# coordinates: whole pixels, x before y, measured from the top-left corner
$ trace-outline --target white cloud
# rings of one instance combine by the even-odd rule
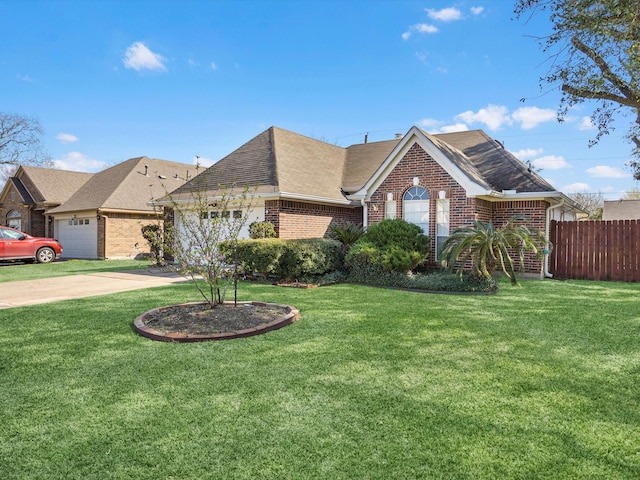
[[[538,148],[540,149],[523,149],[513,152],[512,152],[515,156],[521,160],[527,160],[540,156],[543,152],[543,148]]]
[[[474,15],[479,15],[484,11],[484,7],[478,6],[480,7],[471,7],[470,10],[473,16]]]
[[[217,70],[218,67],[217,66],[215,62],[211,62],[210,65],[210,69],[213,70]]]
[[[586,116],[582,118],[579,126],[579,130],[591,130],[595,129],[595,127],[592,122],[590,117]]]
[[[465,124],[461,123],[458,123],[454,124],[441,126],[439,130],[440,133],[447,133],[465,131],[469,130],[468,126]]]
[[[443,122],[435,119],[426,118],[418,122],[419,126],[429,133],[433,134],[442,133],[449,133],[453,132],[466,131],[469,129],[467,125],[463,123],[459,123],[447,125]]]
[[[62,143],[74,143],[79,141],[78,137],[74,135],[65,133],[61,133],[56,136],[56,138]]]
[[[589,168],[585,171],[592,177],[601,178],[626,178],[632,176],[618,168],[607,166],[594,166],[596,167]]]
[[[407,41],[413,33],[431,34],[439,32],[438,31],[437,27],[429,24],[421,23],[420,24],[416,24],[409,27],[409,30],[403,33],[402,38]]]
[[[450,21],[454,21],[462,19],[462,12],[458,9],[454,7],[449,7],[438,10],[430,9],[425,9],[429,18],[439,21],[446,22]]]
[[[568,193],[588,192],[592,189],[591,188],[588,184],[584,183],[577,182],[577,183],[570,184],[563,187],[560,190],[565,193],[570,194]]]
[[[439,128],[442,123],[442,122],[435,119],[427,118],[426,118],[419,121],[418,125],[429,131],[435,129]]]
[[[531,163],[537,168],[552,170],[556,170],[570,167],[570,164],[562,156],[548,155],[536,159]]]
[[[92,159],[85,155],[79,152],[69,152],[60,159],[53,160],[55,167],[64,170],[87,172],[94,172],[102,170],[107,166],[105,162]]]
[[[145,70],[150,70],[165,71],[167,70],[164,64],[165,58],[158,54],[154,53],[142,42],[136,42],[127,48],[123,62],[126,68],[130,68],[138,71]]]
[[[29,75],[25,75],[17,74],[17,78],[20,80],[28,82],[34,82],[33,77],[32,79]]]
[[[467,111],[457,115],[454,119],[462,121],[468,125],[479,123],[485,124],[490,130],[496,130],[506,123],[510,123],[507,107],[503,106],[489,104],[486,108],[483,108],[474,113],[473,111]]]
[[[549,109],[541,109],[537,107],[521,107],[514,112],[511,116],[514,121],[521,124],[522,129],[531,129],[544,122],[551,121],[556,119],[556,111]]]

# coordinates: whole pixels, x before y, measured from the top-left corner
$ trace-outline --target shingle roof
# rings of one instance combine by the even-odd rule
[[[174,199],[193,190],[216,191],[220,186],[257,187],[258,193],[290,194],[321,199],[344,202],[346,193],[355,192],[368,182],[402,139],[358,144],[343,148],[275,127],[270,127],[172,193]],[[420,131],[472,181],[486,189],[500,192],[504,190],[516,190],[520,192],[542,192],[555,191],[553,187],[482,131],[476,130],[462,132],[433,135]]]
[[[347,148],[347,161],[345,165],[345,170],[343,174],[342,187],[347,192],[355,191],[364,185],[371,177],[375,171],[388,156],[401,140],[395,139],[393,140],[383,141],[360,144],[353,145]]]
[[[346,183],[362,185],[371,175],[377,166],[386,158],[398,141],[377,142],[349,147],[347,149],[276,127],[270,127],[190,181],[171,194],[175,198],[192,190],[206,190],[215,191],[219,186],[258,187],[257,191],[261,193],[275,192],[322,198],[331,201],[346,201],[341,189]]]
[[[185,179],[195,175],[195,166],[163,160],[149,158],[144,156],[130,159],[93,175],[69,200],[62,205],[51,210],[50,213],[59,213],[75,211],[105,209],[140,211],[150,211],[154,208],[148,205],[151,200],[159,198],[183,184]]]
[[[28,176],[37,189],[37,191],[29,191],[32,197],[35,202],[45,202],[51,204],[63,204],[75,192],[93,176],[91,173],[79,172],[29,166],[21,166],[22,173],[16,173],[22,176]]]
[[[28,190],[21,179],[17,177],[10,177],[9,180],[14,186],[14,187],[20,196],[23,203],[30,205],[35,204],[36,202],[33,197]]]
[[[499,192],[506,190],[515,190],[519,192],[546,192],[555,191],[554,187],[532,170],[530,171],[525,164],[481,130],[468,131],[433,135],[438,139],[456,149],[463,154],[465,158],[458,158],[458,164],[469,176],[488,185],[493,190]]]

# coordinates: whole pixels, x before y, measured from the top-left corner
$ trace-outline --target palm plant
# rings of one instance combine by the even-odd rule
[[[550,244],[542,232],[536,229],[531,229],[517,222],[523,220],[524,216],[514,216],[501,227],[496,229],[491,222],[474,221],[473,226],[457,228],[443,243],[439,258],[443,259],[449,271],[456,269],[460,275],[470,261],[472,274],[479,277],[490,278],[493,271],[499,267],[510,280],[512,285],[518,285],[513,256],[517,257],[521,271],[524,271],[524,260],[525,252],[531,251],[538,257],[548,252]]]
[[[360,225],[351,222],[347,222],[343,224],[333,224],[330,226],[329,237],[340,242],[343,246],[344,252],[348,251],[351,247],[364,233],[364,228]]]

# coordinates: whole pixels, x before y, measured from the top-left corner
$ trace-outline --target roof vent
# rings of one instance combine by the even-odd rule
[[[395,135],[395,139],[401,139],[403,136],[403,134],[401,133],[396,133]]]

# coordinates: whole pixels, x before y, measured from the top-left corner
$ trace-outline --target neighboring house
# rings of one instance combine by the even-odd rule
[[[141,229],[143,225],[161,221],[158,212],[148,203],[155,199],[160,198],[181,185],[196,174],[196,166],[144,157],[139,157],[128,160],[95,174],[66,201],[61,205],[46,212],[53,220],[55,236],[64,246],[64,256],[68,258],[103,259],[132,258],[149,252],[149,245],[142,235]]]
[[[626,200],[604,201],[602,220],[640,220],[640,199],[630,199]]]
[[[20,166],[14,175],[8,179],[0,195],[0,224],[11,226],[34,236],[47,237],[53,236],[53,224],[48,221],[46,216],[49,210],[58,206],[65,202],[83,185],[93,176],[89,173],[77,172],[29,166]]]
[[[280,238],[309,238],[326,236],[332,223],[354,222],[367,226],[387,218],[403,218],[420,226],[433,240],[429,262],[436,263],[437,248],[454,228],[471,225],[474,220],[491,221],[498,227],[516,214],[526,214],[528,226],[548,232],[550,220],[574,220],[581,207],[553,187],[481,130],[432,135],[416,127],[392,140],[359,144],[343,148],[272,126],[173,192],[170,203],[165,197],[157,203],[167,205],[177,201],[187,201],[193,192],[206,193],[213,201],[220,191],[218,185],[248,187],[253,191],[253,207],[248,221],[271,221]],[[527,272],[541,275],[546,272],[543,260],[527,258]]]

